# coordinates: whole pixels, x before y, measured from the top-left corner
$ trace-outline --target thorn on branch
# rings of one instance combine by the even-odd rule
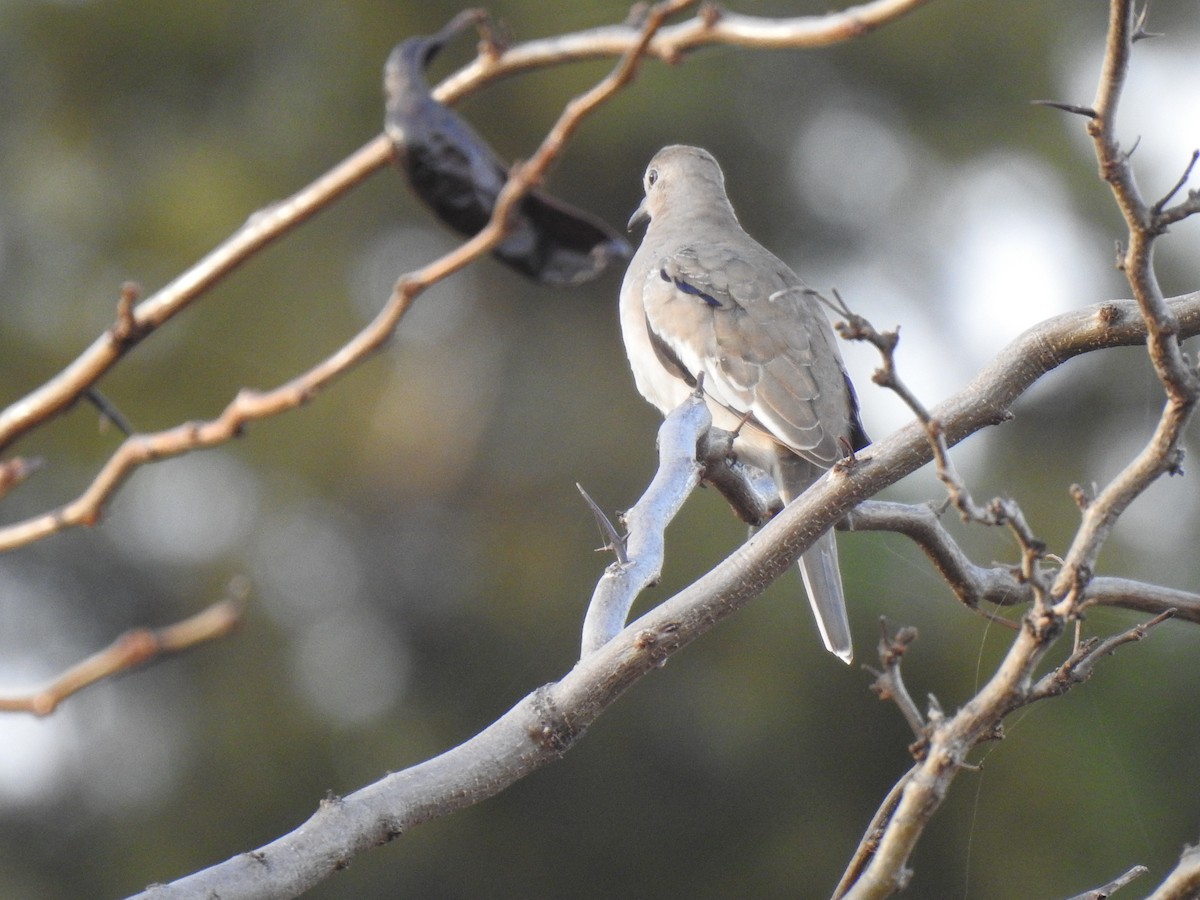
[[[617,530],[611,521],[600,507],[591,497],[581,484],[576,483],[577,488],[590,508],[606,541],[605,545],[599,548],[597,552],[613,551],[618,563],[623,565],[628,562],[625,539]]]
[[[83,395],[101,413],[101,423],[107,422],[112,424],[127,437],[133,436],[135,430],[130,422],[111,401],[106,398],[100,391],[92,386],[84,390]]]
[[[1164,231],[1168,226],[1200,212],[1200,192],[1190,189],[1186,199],[1170,209],[1165,207],[1184,186],[1190,178],[1200,157],[1200,150],[1194,150],[1181,176],[1165,196],[1158,201],[1151,209],[1151,222],[1158,232]]]
[[[1123,163],[1128,163],[1140,145],[1142,138],[1140,134],[1135,140],[1132,146],[1126,151],[1122,151],[1120,155],[1121,161]]]
[[[1146,25],[1148,18],[1150,3],[1146,2],[1138,13],[1130,39],[1130,43],[1133,44],[1145,39],[1150,39],[1162,37],[1162,33],[1150,32],[1146,30]]]
[[[1032,104],[1062,111],[1073,114],[1079,115],[1089,119],[1095,119],[1098,114],[1095,109],[1085,106],[1050,100],[1033,100]]]
[[[1180,177],[1168,192],[1152,207],[1152,211],[1156,214],[1160,214],[1163,210],[1168,202],[1180,191],[1190,178],[1192,172],[1197,163],[1200,158],[1200,150],[1194,150],[1189,161]]]

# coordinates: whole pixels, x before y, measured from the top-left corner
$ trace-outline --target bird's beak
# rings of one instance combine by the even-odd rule
[[[646,207],[646,201],[644,198],[627,222],[627,230],[631,231],[649,221],[650,215]]]

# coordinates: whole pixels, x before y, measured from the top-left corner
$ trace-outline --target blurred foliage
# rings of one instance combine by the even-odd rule
[[[95,530],[65,534],[0,559],[0,683],[17,689],[49,676],[132,626],[174,621],[211,601],[234,572],[256,585],[245,628],[227,640],[78,695],[49,721],[0,720],[0,895],[25,898],[118,897],[272,840],[304,819],[328,790],[342,794],[457,743],[573,663],[584,605],[606,561],[576,480],[609,510],[631,506],[653,471],[656,415],[633,391],[615,320],[620,271],[573,292],[536,287],[486,259],[424,295],[390,347],[302,410],[253,427],[237,444],[139,471]],[[1119,225],[1076,121],[1028,103],[1044,97],[1084,102],[1099,63],[1105,10],[1085,0],[942,0],[864,40],[808,53],[707,48],[674,68],[649,62],[636,83],[590,121],[552,174],[550,189],[620,225],[638,201],[643,164],[663,143],[702,143],[722,160],[743,222],[817,285],[835,284],[879,326],[903,325],[900,362],[929,401],[954,391],[1016,332],[1054,310],[1125,293],[1108,266]],[[108,324],[123,279],[156,289],[210,249],[257,209],[296,190],[380,131],[382,63],[394,42],[441,26],[461,5],[353,0],[338,4],[110,2],[0,4],[0,290],[0,403],[9,404],[59,370]],[[311,897],[827,896],[881,797],[909,763],[904,723],[865,689],[870,677],[821,653],[797,579],[790,578],[628,694],[564,760],[488,802],[358,858]],[[1171,624],[1110,662],[1070,697],[1016,715],[1003,742],[983,748],[983,771],[964,774],[914,860],[913,897],[1069,896],[1142,862],[1161,875],[1196,830],[1195,629]],[[452,246],[390,173],[382,173],[248,264],[134,352],[101,386],[141,430],[215,415],[240,386],[271,387],[334,349],[380,307],[395,276]],[[1161,402],[1141,353],[1129,350],[1071,364],[1019,403],[1016,420],[956,451],[974,493],[1014,495],[1053,550],[1062,550],[1078,519],[1066,486],[1109,478],[1153,425]],[[842,535],[840,544],[861,661],[869,662],[880,616],[921,629],[906,672],[916,697],[932,691],[951,710],[970,697],[1006,648],[1009,633],[958,607],[915,549],[892,535]],[[984,315],[987,280],[955,240],[968,213],[980,216],[985,249],[1054,214],[1059,229],[1044,250],[1069,293],[1047,309],[1019,302],[974,346],[957,329]],[[1174,480],[1134,507],[1102,559],[1102,570],[1194,588],[1196,503],[1190,480]],[[120,438],[81,406],[15,448],[49,466],[2,504],[5,523],[75,497]],[[567,98],[607,69],[593,63],[505,80],[460,107],[507,156],[528,154]],[[744,535],[717,497],[703,492],[668,535],[669,569],[645,603],[667,596],[722,558]],[[624,3],[501,0],[490,7],[518,40],[623,20]],[[870,384],[871,355],[851,347],[846,353],[876,437],[905,417]],[[969,199],[986,175],[1028,191],[1024,220]],[[1180,290],[1197,287],[1194,228],[1162,255]],[[1153,24],[1178,49],[1196,38],[1180,5],[1155,7]],[[979,562],[1014,559],[1004,534],[959,529]],[[1020,254],[999,258],[1014,284],[1044,288],[1046,273]],[[825,2],[731,3],[762,15],[823,12]],[[903,499],[938,499],[937,483],[924,472],[889,493]],[[1087,629],[1105,634],[1135,621],[1126,613],[1095,611]],[[437,61],[435,78],[470,56],[469,39]],[[1142,117],[1172,118],[1166,99]]]

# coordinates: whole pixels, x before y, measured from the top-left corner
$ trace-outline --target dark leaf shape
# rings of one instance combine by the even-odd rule
[[[480,19],[480,11],[465,11],[434,36],[408,38],[394,49],[385,65],[386,133],[392,142],[397,163],[417,195],[446,225],[469,237],[479,232],[489,221],[498,195],[507,180],[507,170],[491,147],[457,114],[432,98],[424,74],[425,68],[451,38]],[[537,189],[524,198],[512,215],[512,231],[493,252],[499,259],[524,274],[548,285],[575,285],[596,277],[613,258],[627,258],[631,251],[627,242],[614,230],[594,216]]]

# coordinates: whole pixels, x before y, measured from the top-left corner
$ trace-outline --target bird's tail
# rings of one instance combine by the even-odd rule
[[[853,652],[851,635],[839,566],[836,540],[833,531],[821,535],[799,559],[799,568],[820,633],[827,649],[847,663],[852,662]],[[789,455],[779,458],[775,475],[783,500],[788,504],[824,473],[822,469],[798,457]]]
[[[835,534],[831,531],[821,535],[809,550],[802,555],[799,561],[800,572],[823,640],[826,648],[847,663],[852,661],[853,653],[851,636],[839,567]]]

